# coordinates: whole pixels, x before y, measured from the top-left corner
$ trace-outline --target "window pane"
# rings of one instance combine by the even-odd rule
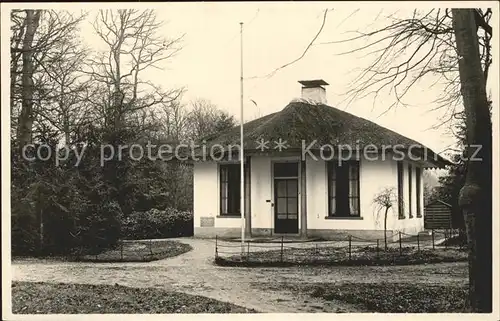
[[[331,183],[330,192],[330,197],[336,197],[336,186],[335,182],[333,182]]]
[[[288,180],[287,183],[287,195],[290,196],[297,196],[298,194],[298,187],[297,180]]]
[[[236,164],[232,164],[230,165],[226,165],[227,167],[227,180],[232,183],[234,184],[238,184],[239,185],[241,177],[240,176],[240,165]]]
[[[221,192],[222,198],[228,198],[228,184],[226,183],[221,183]]]
[[[288,219],[297,219],[298,217],[298,215],[296,214],[288,214]]]
[[[358,198],[350,198],[350,215],[355,216],[359,215]]]
[[[298,204],[297,198],[288,198],[287,201],[287,212],[290,213],[298,213]]]
[[[398,214],[399,218],[404,218],[404,210],[403,191],[404,193],[403,186],[404,181],[403,172],[403,166],[402,161],[398,161],[397,165],[398,183]]]
[[[420,216],[421,214],[421,172],[419,167],[417,167],[416,170],[416,193],[417,211],[417,215]]]
[[[222,182],[226,182],[227,180],[227,169],[228,171],[227,167],[223,166],[220,167],[221,180]]]
[[[330,214],[333,215],[336,211],[336,199],[334,198],[330,198]]]
[[[349,196],[357,197],[358,195],[358,181],[356,180],[351,180],[350,183],[349,192]]]
[[[241,212],[240,205],[240,201],[241,201],[240,197],[239,188],[235,190],[231,189],[231,185],[228,189],[228,211],[233,214],[239,213]]]
[[[288,163],[275,163],[274,166],[274,177],[298,177],[298,163],[296,162],[290,162]]]
[[[351,162],[349,165],[349,179],[358,179],[359,170],[359,166],[357,162]]]
[[[228,199],[225,198],[221,199],[221,214],[225,214],[228,213],[227,208],[227,200]]]
[[[225,164],[220,166],[220,206],[221,214],[235,214],[240,213],[240,169],[240,164]]]
[[[284,180],[276,180],[276,184],[277,194],[278,197],[282,197],[286,196],[286,194],[287,182]]]
[[[408,207],[409,216],[412,217],[412,197],[413,192],[412,189],[412,167],[410,163],[408,166],[408,188],[409,192]]]
[[[277,201],[277,205],[276,203],[277,208],[277,212],[280,213],[287,213],[287,199],[285,198],[278,198]]]

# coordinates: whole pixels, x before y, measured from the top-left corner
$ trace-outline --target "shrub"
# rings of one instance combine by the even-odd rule
[[[191,212],[185,211],[180,211],[172,208],[168,208],[164,210],[154,208],[144,212],[134,212],[124,220],[122,233],[125,239],[140,239],[163,238],[189,236],[193,236],[193,216]]]
[[[84,216],[80,218],[79,227],[79,233],[80,247],[85,253],[96,254],[101,252],[106,249],[116,246],[121,237],[121,225],[123,215],[120,206],[115,202],[109,201],[97,206],[93,205],[89,206],[83,214]]]
[[[461,231],[459,235],[454,236],[450,238],[448,238],[440,245],[447,246],[455,246],[466,247],[467,245],[467,237],[465,233],[465,231]]]
[[[39,238],[39,234],[35,228],[37,225],[36,218],[29,213],[25,214],[12,215],[11,226],[12,226],[11,231],[12,255],[27,255],[31,254],[35,252],[37,248],[37,243]]]

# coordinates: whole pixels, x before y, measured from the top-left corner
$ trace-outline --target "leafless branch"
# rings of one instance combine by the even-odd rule
[[[351,54],[362,54],[366,57],[374,57],[370,64],[362,69],[358,75],[352,82],[343,102],[347,106],[354,100],[373,96],[374,105],[381,92],[386,92],[394,98],[394,102],[385,108],[381,115],[400,105],[410,105],[403,100],[410,90],[421,80],[425,78],[431,80],[436,85],[444,85],[444,94],[436,102],[439,108],[446,107],[450,109],[445,118],[449,121],[459,103],[461,98],[457,89],[458,63],[450,14],[449,10],[433,9],[423,12],[414,10],[410,18],[401,18],[394,14],[387,17],[390,21],[386,26],[366,32],[354,31],[354,36],[338,41],[324,42],[323,45],[349,43],[353,46],[359,41],[368,40],[368,44],[362,44],[353,49],[340,53],[340,55]],[[488,24],[491,13],[489,9],[484,12],[477,10],[478,20],[478,28],[482,28],[480,44],[482,48],[482,58],[486,78],[491,64],[491,29]]]
[[[319,29],[313,38],[306,47],[302,53],[299,57],[275,69],[268,74],[264,76],[257,76],[246,78],[247,79],[266,78],[270,78],[276,74],[279,71],[297,62],[303,58],[319,36],[323,30],[323,29],[325,25],[328,12],[329,11],[334,9],[326,9],[324,12],[322,22]]]

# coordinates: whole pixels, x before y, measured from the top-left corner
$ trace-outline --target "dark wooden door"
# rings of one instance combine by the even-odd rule
[[[298,178],[274,179],[274,199],[275,233],[298,233]]]

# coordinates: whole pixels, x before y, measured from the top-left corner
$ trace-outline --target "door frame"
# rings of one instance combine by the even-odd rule
[[[272,217],[271,224],[272,235],[279,236],[297,236],[301,235],[301,180],[301,176],[302,176],[300,163],[301,161],[300,156],[291,156],[293,157],[275,158],[271,158],[270,166],[271,174],[271,190],[272,202],[271,213]],[[297,184],[298,192],[297,190],[298,214],[297,223],[298,233],[276,233],[275,230],[275,192],[275,184],[274,165],[277,163],[296,163],[298,170],[298,176],[294,177],[281,177],[277,179],[297,179]]]

